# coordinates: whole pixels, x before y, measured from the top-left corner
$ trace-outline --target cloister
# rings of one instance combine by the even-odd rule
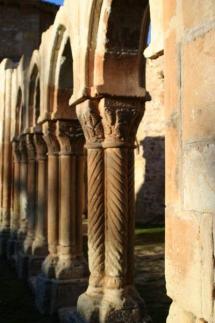
[[[167,294],[172,300],[167,323],[214,323],[214,206],[214,120],[215,50],[214,43],[215,21],[215,5],[213,1],[167,0],[65,0],[65,4],[58,10],[54,23],[42,36],[40,47],[33,52],[30,61],[23,56],[18,63],[6,58],[0,63],[0,254],[15,268],[19,278],[26,279],[33,288],[37,307],[41,313],[51,314],[58,312],[61,322],[129,322],[146,323],[151,322],[144,302],[134,286],[134,233],[135,217],[134,178],[134,152],[138,127],[144,115],[145,102],[150,101],[150,95],[144,79],[146,58],[155,59],[164,54],[166,165],[165,183],[166,191],[165,210],[166,242],[166,278]],[[88,255],[86,260],[83,250],[83,214],[86,207],[88,215]],[[152,28],[151,45],[146,45],[150,19]]]

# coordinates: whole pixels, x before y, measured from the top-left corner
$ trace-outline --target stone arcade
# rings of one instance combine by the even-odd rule
[[[65,0],[65,4],[58,11],[54,22],[42,36],[39,48],[15,62],[5,57],[0,65],[0,253],[17,271],[19,277],[28,281],[35,295],[36,304],[40,312],[46,314],[58,313],[62,322],[125,322],[142,323],[151,322],[143,300],[135,289],[133,273],[134,262],[135,184],[134,176],[136,135],[151,95],[143,76],[146,71],[145,58],[159,60],[164,53],[165,129],[166,245],[166,276],[167,294],[172,300],[167,323],[215,323],[214,310],[214,193],[214,123],[215,49],[214,45],[215,21],[215,5],[213,0],[165,0]],[[86,202],[88,213],[88,257],[84,258],[82,222]],[[146,49],[146,40],[150,12],[152,28],[151,44]]]

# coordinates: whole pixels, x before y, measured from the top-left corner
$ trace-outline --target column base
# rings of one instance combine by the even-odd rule
[[[119,313],[114,312],[113,315],[106,319],[97,317],[90,320],[91,321],[87,320],[80,315],[75,307],[70,307],[72,308],[63,308],[58,311],[59,321],[61,323],[150,323],[152,322],[150,318],[146,315],[145,317],[138,317],[135,312],[134,308],[132,314],[130,309],[122,309],[117,312]]]
[[[106,289],[104,293],[96,295],[86,293],[81,295],[78,300],[77,309],[78,312],[87,323],[112,323],[116,322],[123,323],[152,323],[151,318],[148,316],[144,302],[137,292],[133,286],[125,288],[127,289],[123,290],[108,290]]]
[[[62,323],[86,323],[86,322],[80,315],[75,307],[70,307],[72,308],[63,308],[58,311],[59,322]],[[96,321],[95,323],[97,323]]]
[[[92,322],[99,323],[100,309],[101,302],[102,300],[103,294],[96,294],[92,295],[85,292],[84,294],[80,295],[79,299],[78,297],[77,309],[80,314],[84,320],[84,322]]]
[[[15,253],[16,243],[16,239],[11,239],[11,238],[7,241],[7,245],[6,256],[8,261],[13,268],[15,265]]]
[[[45,258],[45,256],[32,256],[32,255],[28,257],[28,277],[30,278],[36,276],[41,273],[42,265],[43,262]]]
[[[0,257],[5,258],[7,257],[7,243],[9,239],[10,235],[9,230],[5,229],[0,232]]]
[[[17,266],[16,264],[17,269],[17,273],[19,278],[22,279],[27,280],[31,277],[33,277],[39,274],[41,271],[42,262],[44,261],[44,257],[38,256],[27,255],[24,253],[20,251],[19,252],[17,256]]]
[[[16,264],[16,268],[17,274],[19,279],[22,279],[26,280],[28,277],[28,256],[23,253],[24,252],[19,251],[17,255]]]
[[[61,308],[65,307],[76,306],[77,301],[78,297],[86,288],[88,283],[88,279],[84,278],[65,280],[50,279],[41,274],[41,275],[37,276],[36,281],[36,305],[39,311],[43,314],[47,314],[51,315],[55,313]]]
[[[151,323],[152,321],[150,317],[149,317],[147,313],[145,304],[143,300],[139,295],[135,288],[131,285],[121,289],[104,289],[104,296],[101,303],[100,310],[100,321],[106,323],[119,322],[124,323],[122,322],[137,323]]]

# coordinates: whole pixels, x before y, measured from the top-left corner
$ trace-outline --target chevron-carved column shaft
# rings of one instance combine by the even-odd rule
[[[37,171],[37,198],[36,213],[35,234],[35,238],[32,247],[32,251],[33,255],[43,256],[47,255],[48,250],[47,247],[47,148],[42,133],[38,133],[34,135],[34,144],[36,149]]]
[[[26,137],[27,157],[28,155],[27,166],[28,170],[27,187],[27,197],[28,195],[27,204],[28,221],[27,226],[27,233],[26,238],[24,242],[24,252],[27,254],[31,254],[32,250],[32,244],[34,239],[35,231],[36,205],[36,153],[33,138],[33,134],[27,134]]]
[[[128,269],[128,261],[126,252],[128,247],[127,244],[128,237],[127,233],[128,229],[128,174],[127,169],[128,153],[126,148],[107,148],[105,152],[105,161],[106,183],[106,226],[105,249],[105,286],[108,288],[121,288],[125,286],[126,282],[126,276]]]
[[[82,136],[81,140],[76,156],[76,185],[75,183],[76,189],[76,241],[76,254],[78,259],[83,259],[83,237],[82,222],[84,206],[84,190],[85,186],[84,179],[84,170],[85,164],[84,166],[85,161],[84,150],[84,138],[82,130],[81,132],[81,136]]]
[[[60,193],[60,203],[59,208],[60,212],[59,217],[59,244],[58,251],[59,259],[56,270],[56,277],[59,279],[69,279],[79,277],[77,276],[83,277],[82,265],[79,261],[82,254],[80,251],[80,246],[82,246],[82,211],[82,202],[80,205],[76,202],[81,200],[78,195],[82,192],[83,180],[82,183],[79,179],[81,175],[80,170],[83,169],[78,167],[77,163],[83,154],[84,137],[78,120],[71,120],[69,121],[57,121],[57,138],[60,145],[59,160]],[[79,264],[79,269],[76,270],[74,265],[77,260]]]
[[[127,256],[128,262],[127,278],[127,282],[128,286],[133,284],[134,268],[134,241],[135,219],[135,205],[134,201],[135,197],[134,184],[134,150],[132,149],[131,148],[128,154],[128,241],[128,252]]]
[[[47,222],[48,226],[47,230],[48,238],[48,255],[44,261],[42,266],[42,270],[44,274],[48,277],[53,278],[55,277],[55,268],[57,261],[57,253],[59,229],[59,155],[58,157],[59,149],[59,144],[56,137],[56,123],[53,121],[48,121],[43,124],[44,139],[46,143],[48,151],[48,178],[47,213]]]
[[[90,276],[89,284],[92,289],[97,288],[101,288],[104,275],[104,208],[104,159],[103,150],[100,148],[88,148],[88,249],[89,267],[91,275]]]
[[[18,231],[19,227],[20,211],[20,164],[21,158],[19,148],[19,144],[18,142],[15,138],[12,143],[13,159],[13,187],[12,194],[13,206],[11,224],[11,237],[16,239]]]
[[[88,290],[87,291],[87,295],[99,295],[103,289],[104,267],[105,256],[104,239],[105,222],[104,219],[104,156],[101,144],[104,138],[102,125],[96,101],[94,102],[88,100],[77,106],[76,111],[84,133],[86,141],[87,151],[88,193],[88,255],[90,275]],[[80,308],[84,308],[85,304],[85,297],[83,293],[83,305],[80,298]]]
[[[133,251],[134,229],[134,144],[136,132],[144,111],[143,106],[140,101],[134,99],[124,98],[105,98],[100,101],[99,107],[104,129],[105,139],[103,143],[105,150],[105,181],[106,189],[105,193],[106,211],[105,263],[105,287],[107,290],[122,289],[133,283]]]

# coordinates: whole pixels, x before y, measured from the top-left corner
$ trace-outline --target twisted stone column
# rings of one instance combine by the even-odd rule
[[[27,197],[28,195],[27,206],[28,219],[27,228],[27,234],[24,243],[24,253],[30,255],[32,252],[32,246],[34,238],[35,223],[36,209],[35,210],[36,204],[36,153],[33,138],[34,134],[26,134],[26,142],[28,161],[27,167],[28,169],[27,190]]]
[[[99,105],[94,101],[86,101],[77,107],[77,114],[80,121],[86,138],[88,150],[88,216],[89,226],[88,230],[89,264],[91,274],[88,288],[85,294],[80,296],[78,302],[78,311],[87,322],[148,322],[146,314],[144,303],[136,291],[133,284],[133,257],[134,235],[134,143],[136,132],[144,111],[144,102],[139,98],[108,97],[100,101]]]
[[[77,165],[77,157],[79,158],[83,153],[83,148],[84,138],[78,120],[71,121],[57,121],[57,136],[60,146],[59,158],[60,191],[60,203],[59,208],[60,212],[59,217],[59,236],[58,257],[58,261],[56,269],[56,278],[62,280],[75,278],[84,276],[85,266],[82,261],[82,252],[80,253],[80,246],[82,246],[82,235],[81,233],[82,221],[81,217],[82,213],[81,205],[77,205],[78,194],[82,188],[83,182],[77,181],[77,179],[80,175]]]
[[[103,122],[105,137],[103,144],[105,151],[105,176],[106,190],[105,194],[106,212],[105,251],[105,270],[104,293],[100,315],[102,322],[114,322],[120,316],[122,322],[143,322],[143,317],[147,321],[144,304],[133,286],[133,261],[134,229],[134,143],[137,129],[143,115],[144,109],[143,103],[141,100],[129,98],[107,98],[101,100],[99,107]]]
[[[37,196],[36,215],[35,234],[35,238],[32,247],[32,254],[36,256],[40,256],[44,257],[48,254],[47,241],[47,149],[46,144],[43,138],[43,133],[36,133],[34,136],[34,142],[36,150],[37,168]]]
[[[77,106],[76,111],[86,139],[87,151],[88,184],[88,254],[90,275],[88,288],[86,292],[79,297],[78,304],[78,310],[87,321],[92,321],[98,317],[99,306],[103,295],[104,263],[105,259],[104,250],[104,188],[104,158],[103,149],[101,144],[104,138],[103,129],[100,116],[98,112],[97,105],[98,102],[88,100]]]
[[[42,270],[46,277],[51,278],[55,278],[55,269],[57,262],[57,248],[58,244],[59,216],[59,160],[58,162],[59,144],[55,135],[56,127],[55,122],[49,121],[45,123],[44,122],[43,127],[44,139],[46,143],[48,150],[48,195],[47,199],[48,203],[47,207],[48,227],[48,255],[44,261],[42,266]]]

